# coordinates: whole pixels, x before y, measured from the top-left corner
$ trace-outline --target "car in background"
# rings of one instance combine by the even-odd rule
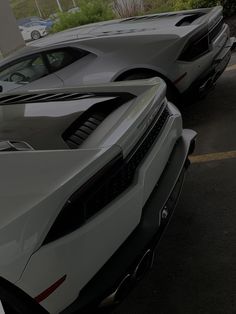
[[[43,25],[39,24],[36,22],[31,22],[26,24],[23,26],[19,26],[22,36],[25,41],[36,40],[40,39],[42,37],[46,36],[49,32],[47,25]]]
[[[231,50],[235,39],[230,37],[229,27],[223,22],[222,7],[148,15],[92,24],[75,28],[52,35],[33,43],[13,56],[0,62],[0,80],[2,80],[2,73],[8,71],[9,74],[5,80],[16,83],[22,89],[68,86],[75,85],[148,78],[158,76],[166,81],[168,98],[175,102],[181,98],[206,93],[212,88],[226,67],[231,57]],[[20,80],[12,81],[17,75],[12,75],[16,64],[22,64],[22,60],[30,60],[36,56],[40,57],[45,69],[41,77],[36,76],[32,67],[32,74],[23,79],[24,69],[18,71],[18,77],[21,73],[23,85]],[[24,84],[28,82],[28,87]]]
[[[188,155],[193,152],[196,133],[190,130],[183,129],[181,115],[177,108],[166,100],[166,85],[161,78],[146,80],[109,83],[101,85],[92,85],[70,88],[4,94],[0,95],[0,171],[2,180],[0,180],[0,275],[19,287],[44,307],[49,313],[92,313],[91,308],[119,302],[129,289],[143,277],[151,265],[155,249],[171,217],[180,194],[186,171],[189,165]]]
[[[53,20],[49,19],[44,19],[37,16],[34,16],[30,17],[24,18],[17,20],[17,24],[20,26],[24,26],[26,24],[33,22],[38,23],[38,25],[46,25],[48,27],[52,27],[53,23],[54,23]]]

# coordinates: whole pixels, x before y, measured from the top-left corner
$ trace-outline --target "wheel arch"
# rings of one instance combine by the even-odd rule
[[[180,97],[180,93],[178,89],[176,87],[174,83],[163,74],[156,70],[149,68],[142,67],[139,67],[135,68],[129,69],[123,72],[118,74],[117,77],[114,78],[113,81],[122,81],[132,75],[137,75],[141,73],[145,75],[146,73],[147,77],[155,77],[155,76],[159,77],[163,79],[167,85],[168,88],[178,97]]]

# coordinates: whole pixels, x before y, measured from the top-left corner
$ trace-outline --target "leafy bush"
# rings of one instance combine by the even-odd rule
[[[144,0],[144,7],[142,4],[142,0],[138,1],[134,0],[114,0],[112,4],[120,4],[120,9],[128,9],[132,7],[132,14],[129,12],[128,16],[132,15],[136,15],[143,14],[143,12],[148,13],[163,12],[176,10],[191,9],[216,6],[217,5],[223,5],[224,9],[224,16],[230,16],[236,13],[236,1],[228,0]],[[80,0],[80,11],[75,13],[58,13],[59,20],[55,23],[53,28],[53,32],[57,32],[66,29],[75,27],[81,25],[113,19],[115,15],[112,10],[111,0]],[[132,6],[135,2],[140,5]],[[121,14],[116,10],[120,16],[127,16]],[[128,6],[126,8],[126,3]]]
[[[108,2],[100,0],[90,0],[88,1],[84,0],[80,0],[80,11],[73,13],[58,13],[58,21],[54,25],[52,31],[55,32],[61,31],[66,29],[75,27],[81,25],[108,20],[113,19],[114,15],[111,8],[108,3]]]
[[[228,0],[176,0],[175,7],[175,9],[179,10],[186,9],[192,9],[208,7],[212,7],[218,5],[222,5],[224,9],[224,15],[227,16],[232,16],[230,15],[236,14],[236,1]]]

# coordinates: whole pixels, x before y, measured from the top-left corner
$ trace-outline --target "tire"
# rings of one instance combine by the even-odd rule
[[[160,76],[165,82],[167,86],[167,89],[166,96],[168,100],[178,106],[180,103],[180,96],[176,90],[172,87],[170,83],[166,81],[164,77],[157,75],[159,74],[153,75],[153,73],[143,72],[144,73],[139,72],[141,73],[137,73],[131,74],[123,78],[122,81],[135,80],[143,79],[147,79]]]
[[[33,32],[32,30],[31,36],[32,40],[38,40],[41,36],[40,32],[36,30],[34,30]]]

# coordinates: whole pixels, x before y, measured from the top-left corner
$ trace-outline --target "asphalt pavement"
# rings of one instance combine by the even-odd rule
[[[178,205],[166,232],[159,246],[153,268],[129,295],[121,305],[111,313],[116,314],[236,314],[236,65],[236,54],[233,54],[230,65],[218,81],[215,89],[204,99],[187,106],[183,110],[184,127],[193,129],[198,132],[197,144],[192,164],[187,174],[182,194]]]

